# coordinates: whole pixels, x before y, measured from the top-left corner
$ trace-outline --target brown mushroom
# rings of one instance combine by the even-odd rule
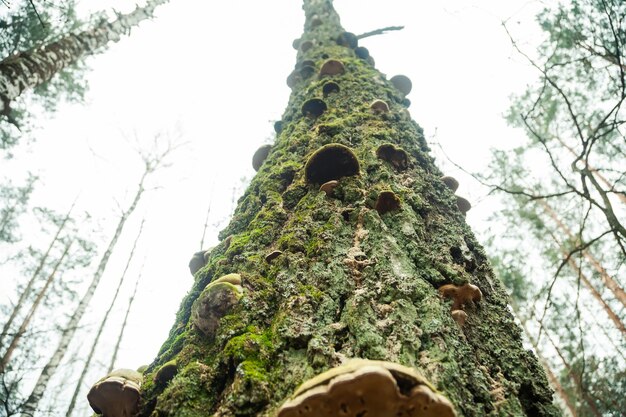
[[[443,176],[442,175],[441,180],[448,188],[454,192],[458,189],[459,185],[459,183],[454,177],[448,176]]]
[[[202,250],[204,251],[195,252],[189,262],[188,266],[192,276],[196,276],[195,275],[200,269],[206,265],[205,254],[206,251]]]
[[[279,250],[275,250],[266,255],[265,260],[265,261],[269,263],[270,262],[274,259],[281,255],[283,252]]]
[[[224,248],[225,250],[229,248],[231,242],[233,237],[233,235],[230,235],[226,237],[222,242],[224,244]]]
[[[141,373],[128,369],[119,369],[112,372],[93,385],[87,396],[88,401],[93,410],[98,414],[103,414],[104,417],[127,417],[135,415],[139,411],[140,393],[140,388],[143,381],[143,377]]]
[[[358,175],[360,170],[359,162],[351,149],[341,144],[333,143],[324,146],[317,150],[308,160],[305,166],[305,175],[307,183],[316,184],[323,184],[332,180],[337,180],[343,177]]]
[[[389,107],[387,103],[385,101],[381,100],[374,100],[370,105],[370,109],[375,113],[382,114],[380,113],[385,113],[389,112]]]
[[[289,75],[286,80],[287,86],[293,89],[298,82],[301,81],[301,77],[298,71],[294,69]]]
[[[412,86],[412,84],[411,80],[407,77],[403,75],[396,75],[390,79],[391,82],[397,90],[398,89],[403,95],[407,95],[411,92]]]
[[[295,38],[292,43],[292,47],[297,50],[297,48],[298,50],[301,42],[301,39],[299,38]]]
[[[400,208],[400,200],[393,191],[382,191],[378,196],[377,200],[375,204],[375,210],[381,215],[396,210]]]
[[[320,69],[319,76],[333,76],[342,74],[345,72],[345,68],[342,62],[338,60],[330,59],[325,61]]]
[[[340,88],[338,84],[333,82],[328,82],[323,85],[322,90],[324,98],[325,97],[329,96],[331,94],[336,93],[340,91]]]
[[[471,208],[472,207],[470,202],[466,199],[462,197],[458,196],[456,196],[457,207],[458,207],[462,214],[466,214]]]
[[[252,160],[252,165],[255,171],[258,171],[269,154],[269,153],[271,149],[271,145],[267,144],[258,148],[256,152],[254,154]]]
[[[392,144],[382,144],[377,150],[377,157],[390,163],[395,169],[399,171],[405,171],[408,167],[408,156],[406,152],[402,149]]]
[[[274,129],[276,134],[280,134],[281,133],[283,129],[283,125],[282,121],[279,120],[274,123]]]
[[[355,34],[354,34],[350,32],[342,32],[336,40],[337,44],[348,47],[352,49],[355,49],[358,45],[358,39]]]
[[[312,99],[308,99],[302,106],[301,110],[303,115],[307,117],[316,118],[322,115],[327,109],[327,105],[323,100],[316,98]]]
[[[451,313],[452,318],[453,318],[458,325],[462,327],[465,323],[468,316],[466,312],[462,310],[452,310]]]
[[[319,190],[325,192],[327,196],[329,196],[330,197],[334,189],[338,186],[339,182],[336,180],[331,180],[321,185]]]
[[[437,393],[425,378],[412,369],[401,365],[389,362],[355,359],[346,364],[329,370],[307,381],[298,388],[291,399],[281,406],[278,412],[278,417],[336,416],[353,417],[365,416],[370,417],[405,416],[428,417],[455,417],[455,411],[449,400]]]
[[[453,284],[448,284],[441,286],[438,290],[441,296],[445,299],[451,298],[453,299],[452,310],[462,310],[465,305],[470,302],[479,302],[482,298],[482,293],[479,288],[475,285],[467,283],[459,287]]]

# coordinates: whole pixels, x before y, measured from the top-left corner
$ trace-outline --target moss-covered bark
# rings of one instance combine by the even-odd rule
[[[544,373],[533,354],[523,349],[520,331],[507,307],[507,297],[458,208],[455,195],[440,179],[442,173],[434,166],[421,130],[403,106],[403,95],[359,52],[336,41],[343,30],[329,0],[304,0],[306,21],[296,68],[290,78],[293,91],[275,143],[240,202],[230,225],[220,234],[224,241],[210,252],[206,266],[197,273],[194,286],[183,301],[174,326],[156,361],[146,369],[141,416],[271,416],[301,382],[352,357],[392,361],[416,368],[453,403],[459,416],[505,415],[558,416]],[[220,321],[215,333],[204,334],[192,323],[192,306],[208,284],[227,274],[239,274],[244,293]],[[358,159],[359,174],[335,179],[339,184],[322,192],[305,173],[306,162],[322,145],[340,144],[351,149]],[[481,288],[482,300],[465,302],[466,323],[460,326],[451,316],[452,300],[442,297],[437,289],[446,284],[464,285],[468,282]],[[341,60],[345,70],[335,75],[319,75],[320,68],[329,59]],[[162,365],[176,361],[176,375],[165,383],[154,379]],[[319,103],[302,109],[304,103],[313,98],[323,99],[327,109],[318,117]],[[389,111],[369,107],[376,99],[388,103]],[[342,165],[353,163],[344,155]],[[337,85],[323,88],[330,79]],[[234,299],[225,292],[224,299]]]

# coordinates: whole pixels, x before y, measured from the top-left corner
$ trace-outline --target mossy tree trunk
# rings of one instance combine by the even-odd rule
[[[336,41],[343,31],[330,0],[304,0],[306,21],[295,70],[289,78],[293,91],[274,145],[241,200],[229,226],[221,233],[222,242],[206,255],[207,264],[196,274],[194,286],[183,301],[174,326],[157,359],[145,370],[141,416],[272,416],[300,383],[353,357],[390,361],[416,368],[452,402],[459,416],[505,415],[558,416],[546,377],[535,356],[522,347],[521,332],[507,306],[507,294],[496,278],[457,205],[457,199],[441,180],[442,173],[435,167],[420,127],[412,120],[402,104],[404,97],[376,68],[364,52]],[[196,307],[192,307],[208,284],[227,274],[240,274],[244,294],[219,321],[217,328],[204,334],[193,324]],[[452,303],[440,295],[439,288],[447,284],[461,286],[470,282],[482,290],[482,301],[456,302],[455,310],[463,309],[468,316],[464,325],[457,324],[451,315]],[[359,164],[357,176],[349,169],[355,165],[343,147],[326,148],[342,150],[334,161],[331,153],[310,159],[321,146],[338,143],[352,150]],[[335,75],[318,75],[327,59],[341,60],[345,71]],[[166,362],[170,371],[174,360],[178,371],[173,378],[154,377]],[[327,193],[320,190],[320,181],[338,180],[338,185]],[[389,110],[369,108],[376,99],[388,103]],[[323,99],[327,108],[319,103],[310,99]],[[323,88],[330,80],[337,86]]]

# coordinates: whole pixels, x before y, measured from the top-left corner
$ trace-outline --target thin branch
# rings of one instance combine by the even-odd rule
[[[404,29],[404,26],[390,26],[384,28],[378,29],[361,34],[356,36],[357,39],[361,39],[372,36],[384,34],[385,32],[392,31],[398,31]]]

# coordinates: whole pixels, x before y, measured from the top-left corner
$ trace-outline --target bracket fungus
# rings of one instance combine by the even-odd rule
[[[311,28],[314,28],[321,25],[323,22],[323,21],[318,15],[314,15],[311,17],[310,24]]]
[[[307,52],[309,50],[313,47],[313,43],[314,42],[306,40],[308,41],[301,42],[299,46],[300,51],[303,53]]]
[[[258,148],[256,152],[254,154],[252,160],[252,165],[255,171],[258,171],[269,154],[269,153],[271,149],[271,145],[267,144]]]
[[[456,200],[457,206],[461,212],[462,214],[466,214],[471,208],[471,203],[466,199],[462,197],[458,196],[456,196]]]
[[[462,310],[465,305],[469,302],[479,302],[482,298],[482,291],[475,285],[467,283],[459,287],[453,284],[448,284],[441,286],[438,290],[441,296],[445,299],[451,298],[453,299],[452,310]]]
[[[452,318],[453,318],[458,325],[462,327],[465,323],[468,316],[466,312],[462,310],[452,310],[451,313]]]
[[[381,100],[374,100],[370,105],[370,109],[375,113],[380,114],[389,112],[389,107],[387,103],[385,101]]]
[[[168,362],[161,366],[157,372],[154,377],[154,382],[159,385],[163,386],[168,384],[173,378],[176,374],[178,370],[176,359]]]
[[[324,98],[325,97],[329,96],[330,94],[337,93],[341,90],[338,84],[333,82],[328,82],[323,85],[322,90]]]
[[[307,381],[298,388],[291,399],[281,406],[278,412],[278,417],[304,417],[308,416],[323,417],[339,416],[350,417],[379,417],[400,416],[423,417],[455,417],[455,411],[449,400],[437,393],[427,380],[413,369],[390,362],[356,359],[338,367],[329,370]]]
[[[101,414],[105,417],[130,417],[134,415],[139,411],[140,393],[140,388],[143,381],[143,377],[141,373],[128,369],[119,369],[112,372],[94,384],[87,395],[88,402],[96,414]]]
[[[398,89],[403,95],[407,95],[411,92],[412,88],[412,84],[411,80],[407,77],[403,75],[396,75],[390,79],[391,82],[397,90]]]
[[[396,210],[400,208],[400,200],[397,196],[393,191],[382,191],[378,196],[377,200],[375,204],[375,210],[381,215]]]
[[[241,278],[239,274],[228,274],[208,284],[192,305],[191,317],[194,325],[206,336],[213,336],[218,328],[220,319],[226,315],[238,302],[243,292],[241,285]]]
[[[283,122],[279,120],[274,123],[274,127],[275,133],[279,134],[282,132],[283,128]]]
[[[320,67],[319,76],[333,76],[342,74],[345,72],[345,68],[342,62],[338,60],[330,59],[323,63],[321,69]]]
[[[404,98],[401,103],[405,108],[409,108],[411,104],[411,102],[408,98]]]
[[[325,194],[329,197],[330,197],[334,189],[338,186],[339,182],[336,180],[331,180],[321,185],[319,190],[325,192]]]
[[[305,175],[307,183],[316,184],[323,184],[333,180],[337,180],[343,177],[358,175],[360,168],[358,160],[350,148],[340,144],[334,143],[323,146],[314,153],[308,160],[305,166]]]
[[[356,56],[362,59],[366,60],[370,55],[369,56],[369,51],[367,48],[363,47],[358,47],[354,49]]]
[[[351,49],[355,49],[358,45],[358,40],[357,36],[353,33],[349,32],[343,32],[337,37],[336,41],[339,45],[348,47]]]
[[[205,266],[207,261],[206,257],[208,250],[205,250],[194,253],[188,264],[191,275],[194,276],[201,268]]]
[[[459,185],[459,183],[454,177],[448,176],[443,176],[442,175],[441,180],[448,188],[454,192],[458,189]]]
[[[395,169],[399,171],[405,171],[408,167],[408,156],[406,152],[402,149],[392,144],[383,144],[377,149],[376,153],[378,158],[386,161],[390,163]]]
[[[327,109],[327,105],[323,100],[316,98],[312,99],[308,99],[302,106],[301,110],[303,115],[307,117],[317,118],[323,114]]]

